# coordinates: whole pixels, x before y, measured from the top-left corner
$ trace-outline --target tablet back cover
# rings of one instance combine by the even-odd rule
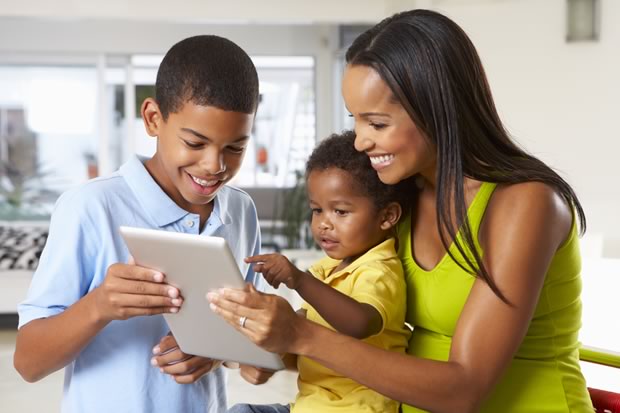
[[[284,368],[279,355],[265,351],[254,344],[211,310],[206,295],[210,291],[222,287],[243,288],[244,281],[236,262],[224,239],[220,237],[213,237],[167,231],[137,228],[121,227],[120,231],[137,265],[155,269],[165,274],[168,283],[179,288],[185,301],[177,314],[168,313],[164,316],[182,351],[186,353],[226,361],[233,361],[276,370]]]

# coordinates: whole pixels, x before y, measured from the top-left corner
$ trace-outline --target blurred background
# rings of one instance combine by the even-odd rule
[[[582,342],[620,352],[620,326],[615,295],[620,286],[620,191],[618,165],[620,138],[620,1],[614,0],[245,0],[221,2],[212,0],[105,0],[0,0],[0,318],[5,328],[0,331],[0,405],[16,407],[4,411],[59,411],[62,371],[34,385],[26,385],[12,369],[17,302],[22,301],[45,238],[49,215],[59,193],[88,179],[113,172],[133,154],[153,155],[156,141],[145,134],[138,110],[144,97],[152,96],[157,68],[165,52],[180,39],[199,34],[216,34],[233,40],[252,56],[259,72],[261,97],[252,140],[241,171],[233,184],[249,191],[257,204],[266,247],[284,250],[302,267],[322,254],[313,249],[302,224],[306,211],[299,193],[299,173],[316,142],[333,132],[352,127],[339,92],[345,49],[360,32],[395,12],[415,8],[434,9],[451,17],[469,34],[481,56],[501,117],[517,142],[555,168],[576,189],[588,217],[588,232],[583,241],[584,322]],[[231,385],[231,398],[286,402],[294,390],[294,377],[286,377],[251,391],[238,381]],[[604,388],[620,390],[620,375],[612,369],[583,365],[589,382]]]

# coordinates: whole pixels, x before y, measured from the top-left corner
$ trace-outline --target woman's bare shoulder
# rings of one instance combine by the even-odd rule
[[[542,227],[554,232],[560,242],[567,237],[571,227],[573,218],[572,208],[557,190],[546,183],[531,181],[514,184],[500,184],[496,189],[489,203],[485,218],[485,226],[490,230],[489,226],[502,228],[505,230],[515,226],[531,225],[538,227]]]

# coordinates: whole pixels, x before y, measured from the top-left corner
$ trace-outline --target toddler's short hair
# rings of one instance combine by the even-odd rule
[[[339,134],[333,134],[319,143],[313,151],[307,162],[305,175],[307,179],[311,172],[317,170],[321,171],[332,168],[340,169],[348,173],[353,179],[357,191],[372,200],[377,209],[382,209],[392,202],[398,202],[404,210],[409,207],[413,186],[407,181],[394,185],[388,185],[381,182],[376,172],[372,167],[368,155],[355,149],[354,144],[356,135],[354,131],[345,131]]]

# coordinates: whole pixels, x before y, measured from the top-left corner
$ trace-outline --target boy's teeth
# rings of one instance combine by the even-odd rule
[[[381,156],[378,156],[370,157],[370,160],[372,164],[378,164],[382,163],[387,162],[394,158],[394,155],[385,155]]]
[[[212,186],[216,184],[217,184],[218,180],[213,180],[209,181],[200,179],[196,177],[192,176],[192,179],[198,184],[202,186]]]

